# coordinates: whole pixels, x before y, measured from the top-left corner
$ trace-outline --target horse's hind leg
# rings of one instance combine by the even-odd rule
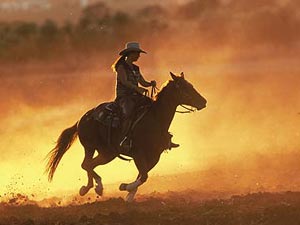
[[[89,166],[93,158],[94,152],[95,154],[95,149],[89,148],[85,148],[85,157],[81,165],[82,168],[87,171],[88,181],[87,185],[80,188],[79,194],[82,196],[88,193],[89,190],[94,186],[93,179],[93,175],[91,171]]]
[[[94,171],[94,168],[98,166],[99,165],[103,165],[108,163],[114,159],[117,155],[118,154],[106,154],[103,152],[102,152],[94,158],[91,160],[89,165],[90,171],[97,184],[95,188],[95,192],[99,195],[102,196],[103,192],[103,186],[101,177]]]

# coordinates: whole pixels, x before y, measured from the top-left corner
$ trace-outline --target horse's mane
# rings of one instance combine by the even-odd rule
[[[159,92],[154,96],[154,100],[157,101],[163,96],[165,95],[168,89],[172,86],[173,82],[172,80],[169,80],[164,83],[162,85]]]

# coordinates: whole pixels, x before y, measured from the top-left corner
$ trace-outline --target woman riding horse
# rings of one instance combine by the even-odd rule
[[[133,144],[132,149],[127,155],[133,158],[135,164],[138,171],[138,175],[135,181],[128,184],[122,183],[119,188],[122,191],[128,191],[126,198],[127,201],[132,201],[139,187],[147,181],[149,171],[158,163],[160,156],[166,148],[166,140],[165,135],[167,133],[175,114],[177,106],[184,104],[200,110],[206,107],[207,100],[184,78],[184,74],[177,76],[171,73],[171,78],[156,96],[148,111],[136,125],[132,131]],[[46,168],[50,182],[53,178],[54,174],[63,156],[72,145],[77,136],[84,148],[85,154],[84,159],[81,165],[84,170],[86,170],[88,179],[87,185],[81,187],[79,192],[82,196],[88,193],[91,188],[95,187],[95,191],[100,197],[103,193],[102,177],[93,169],[100,165],[104,165],[110,162],[120,155],[118,148],[121,138],[118,132],[113,132],[111,144],[107,140],[108,133],[106,125],[93,118],[93,108],[86,113],[72,126],[64,130],[60,135],[55,146],[48,154],[48,160]],[[96,150],[98,154],[94,156]],[[94,187],[94,180],[96,184]]]
[[[144,95],[148,90],[142,87],[151,87],[156,87],[156,83],[155,79],[150,82],[146,81],[140,72],[139,67],[132,63],[137,61],[140,57],[140,53],[147,53],[142,50],[137,42],[130,42],[125,45],[127,46],[119,54],[120,56],[115,62],[112,66],[113,71],[117,74],[116,91],[116,101],[122,109],[123,117],[123,127],[122,136],[124,137],[121,142],[120,145],[123,149],[127,149],[127,152],[130,148],[130,142],[129,134],[134,115],[134,111],[137,106],[144,104],[151,104],[152,100]],[[171,142],[172,135],[166,134],[169,139],[169,144],[168,148],[171,149],[179,146],[180,145]],[[139,84],[142,86],[144,86],[139,88]]]
[[[134,128],[131,132],[133,146],[131,150],[125,154],[133,159],[138,171],[138,175],[135,181],[128,184],[122,183],[118,189],[129,192],[126,199],[132,201],[136,192],[141,185],[147,181],[149,172],[158,162],[162,153],[169,147],[177,147],[170,142],[171,136],[168,131],[175,114],[177,106],[184,104],[200,110],[206,107],[207,100],[185,79],[183,72],[179,77],[171,72],[171,78],[156,96],[155,101],[142,95],[146,90],[138,86],[139,83],[145,87],[153,86],[157,85],[155,81],[149,82],[145,81],[134,62],[138,60],[140,53],[145,51],[140,49],[138,43],[128,43],[123,51],[119,52],[121,56],[116,62],[113,67],[117,74],[117,102],[121,105],[123,112],[127,118],[130,118],[138,101],[142,99],[151,102],[151,106],[138,123],[134,123]],[[91,109],[86,113],[72,126],[64,130],[60,135],[55,146],[48,154],[48,161],[46,166],[49,182],[53,179],[54,174],[63,156],[72,145],[77,136],[85,152],[84,159],[81,166],[87,173],[87,184],[82,186],[79,191],[82,196],[88,193],[91,188],[95,187],[95,191],[100,197],[103,193],[102,177],[94,170],[97,166],[106,164],[110,162],[120,155],[120,142],[124,136],[120,136],[119,129],[112,131],[110,140],[107,125],[100,122],[94,118],[94,113],[95,109]],[[98,154],[94,156],[96,150]]]

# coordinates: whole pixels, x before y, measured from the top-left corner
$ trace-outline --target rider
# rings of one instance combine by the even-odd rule
[[[147,91],[144,87],[156,87],[156,83],[155,79],[150,82],[146,81],[141,74],[138,66],[132,63],[137,61],[140,57],[140,53],[147,53],[142,50],[137,42],[130,42],[126,44],[126,47],[119,54],[120,56],[115,62],[112,66],[113,71],[117,74],[117,78],[116,91],[117,96],[116,101],[121,107],[124,119],[123,125],[123,129],[122,133],[124,137],[120,144],[121,148],[130,148],[130,144],[127,137],[131,127],[133,113],[135,108],[137,104],[142,102],[147,103],[151,103],[151,99],[144,95]],[[172,135],[169,134],[169,149],[174,148],[180,146],[171,142]],[[137,84],[139,84],[143,87],[141,87]]]

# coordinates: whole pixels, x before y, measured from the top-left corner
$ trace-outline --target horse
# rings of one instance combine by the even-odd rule
[[[123,183],[120,185],[119,190],[128,192],[125,200],[129,202],[133,201],[138,188],[148,180],[148,172],[159,162],[160,156],[166,148],[166,140],[165,138],[176,111],[177,106],[182,105],[187,105],[196,109],[200,110],[206,107],[207,100],[197,92],[193,85],[186,80],[182,72],[179,76],[170,72],[171,78],[156,95],[149,109],[136,125],[132,131],[132,144],[131,151],[121,153],[132,158],[138,171],[138,175],[135,181],[129,184]],[[56,169],[65,152],[69,149],[76,138],[78,136],[81,143],[84,148],[85,156],[81,166],[87,173],[88,183],[80,188],[79,193],[82,196],[88,193],[90,189],[94,187],[94,179],[96,183],[95,192],[102,197],[103,191],[103,185],[100,177],[94,170],[96,166],[107,164],[120,155],[120,150],[119,145],[121,138],[121,132],[113,132],[111,136],[111,143],[108,143],[107,135],[108,137],[107,127],[95,120],[89,119],[90,110],[78,121],[71,127],[64,130],[59,137],[54,148],[47,155],[48,162],[45,171],[48,175],[49,183],[53,178]],[[93,157],[96,150],[99,154],[95,157]]]

